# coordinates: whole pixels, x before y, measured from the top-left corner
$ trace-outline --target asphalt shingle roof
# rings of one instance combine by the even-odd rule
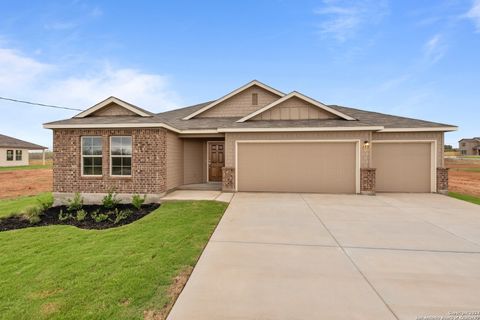
[[[46,149],[48,148],[42,146],[25,141],[8,136],[0,134],[0,147],[3,148],[27,149],[30,150],[41,150]]]

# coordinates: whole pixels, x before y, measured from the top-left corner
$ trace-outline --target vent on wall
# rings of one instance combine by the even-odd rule
[[[252,105],[258,105],[258,93],[253,93],[252,96]]]

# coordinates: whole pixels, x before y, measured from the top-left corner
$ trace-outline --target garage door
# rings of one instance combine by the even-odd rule
[[[355,142],[242,142],[238,142],[237,157],[237,187],[239,191],[301,192],[330,193],[356,193],[356,154],[357,147]]]
[[[431,143],[382,143],[376,142],[372,144],[372,167],[376,169],[376,192],[431,192],[432,159],[431,155]]]

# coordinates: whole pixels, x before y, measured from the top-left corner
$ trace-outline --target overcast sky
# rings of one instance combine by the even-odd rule
[[[480,0],[384,1],[380,0],[266,1],[44,1],[1,1],[0,6],[0,96],[84,109],[111,95],[156,112],[215,99],[253,79],[257,79],[284,92],[296,90],[328,104],[336,104],[457,125],[461,130],[446,135],[446,142],[455,145],[461,137],[480,136]],[[51,131],[42,128],[42,123],[70,117],[76,112],[43,108],[0,101],[0,133],[51,147]]]

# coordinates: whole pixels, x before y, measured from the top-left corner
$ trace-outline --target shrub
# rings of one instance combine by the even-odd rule
[[[84,221],[87,215],[87,212],[83,209],[81,209],[76,212],[76,220],[79,221]]]
[[[52,207],[54,201],[52,197],[50,197],[46,199],[37,199],[38,202],[42,212],[46,211],[47,210],[51,207]]]
[[[97,210],[96,210],[90,214],[93,220],[98,223],[104,221],[108,219],[108,214],[100,213],[99,212],[98,208]]]
[[[142,197],[138,194],[134,194],[132,197],[132,205],[138,210],[140,210],[142,206],[146,199],[146,194]]]
[[[76,191],[74,198],[67,201],[68,202],[67,211],[72,212],[77,211],[82,209],[83,205],[83,199],[78,191],[77,193]]]
[[[40,217],[43,212],[42,207],[40,206],[30,206],[25,209],[23,213],[28,219],[31,224],[33,224],[37,223],[41,221],[41,217]]]
[[[58,218],[61,221],[65,221],[71,218],[71,214],[67,213],[69,212],[64,212],[62,208],[59,213]]]
[[[120,202],[116,197],[117,197],[117,194],[113,191],[109,191],[107,195],[102,199],[102,204],[104,208],[110,210],[115,208]]]
[[[115,210],[115,217],[114,224],[118,224],[119,222],[128,218],[133,212],[129,209],[125,209],[123,210]]]

